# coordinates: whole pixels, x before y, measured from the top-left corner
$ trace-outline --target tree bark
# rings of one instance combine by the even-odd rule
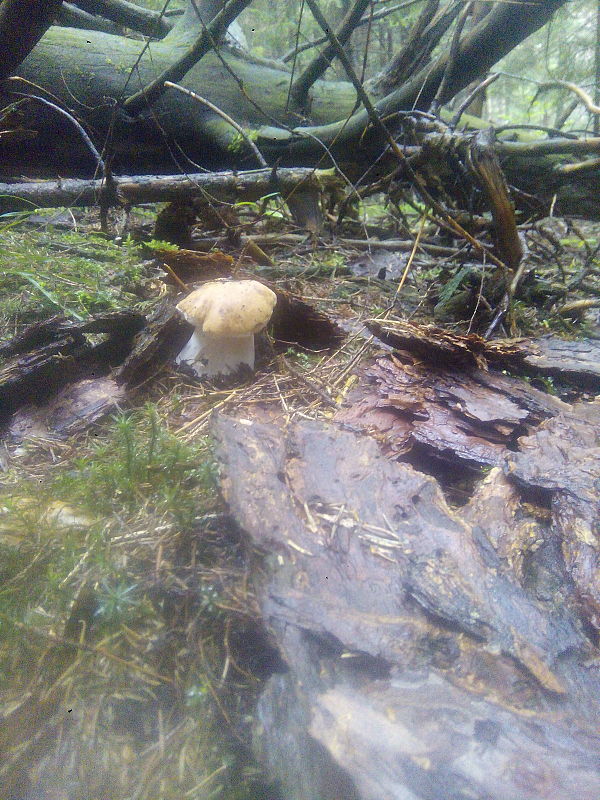
[[[197,31],[182,30],[181,21],[166,38],[145,47],[130,39],[58,27],[50,29],[18,71],[25,78],[47,87],[89,127],[99,145],[111,134],[108,149],[114,153],[115,171],[175,171],[189,165],[186,156],[204,166],[251,166],[236,143],[238,135],[224,120],[170,89],[160,96],[150,109],[134,118],[117,108],[127,96],[148,85],[190,46],[190,36],[197,37]],[[373,141],[363,135],[370,124],[368,114],[363,110],[351,115],[357,95],[348,82],[318,81],[312,86],[311,125],[291,131],[284,126],[293,122],[285,113],[290,77],[287,71],[264,65],[223,47],[219,53],[227,67],[212,50],[187,72],[182,85],[200,93],[243,125],[253,130],[259,148],[269,160],[295,165],[315,163],[330,148],[336,158],[348,157],[349,145],[360,142],[351,155],[357,159]],[[534,5],[500,4],[462,41],[442,103],[489,68],[501,57],[546,22],[565,0],[542,0]],[[447,54],[442,55],[412,76],[410,80],[383,97],[371,92],[380,116],[414,107],[427,108],[435,96],[446,68]],[[78,151],[75,141],[51,117],[48,129],[43,129],[28,158],[47,161],[71,165]],[[13,151],[13,163],[23,163],[23,151]],[[11,164],[9,151],[4,163]]]
[[[33,207],[84,206],[96,205],[100,197],[107,206],[162,202],[180,202],[208,195],[211,201],[234,203],[240,200],[252,201],[276,191],[285,196],[301,190],[317,193],[327,188],[338,188],[339,179],[329,171],[321,171],[310,168],[280,169],[274,175],[271,169],[253,170],[239,173],[227,172],[164,176],[148,175],[137,177],[120,177],[109,186],[102,180],[62,179],[56,182],[52,181],[0,184],[0,212],[17,211]]]
[[[76,0],[76,5],[87,13],[98,15],[119,25],[127,27],[152,37],[161,38],[171,30],[172,24],[162,15],[158,12],[143,8],[126,0]]]
[[[0,81],[11,75],[35,46],[51,24],[58,10],[62,4],[62,0],[4,0],[0,5],[0,53],[2,57],[0,65]]]

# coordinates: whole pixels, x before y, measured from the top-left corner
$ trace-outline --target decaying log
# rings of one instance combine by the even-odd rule
[[[553,542],[556,531],[539,517],[533,545],[522,556],[515,553],[526,536],[525,528],[513,531],[513,519],[527,514],[514,483],[508,484],[501,470],[491,473],[486,486],[458,513],[449,508],[434,478],[386,457],[375,440],[325,423],[307,422],[281,427],[219,416],[215,423],[224,494],[236,521],[270,557],[257,588],[262,613],[287,665],[287,672],[271,676],[259,702],[256,738],[260,750],[290,800],[381,800],[382,796],[416,799],[484,797],[488,800],[571,800],[576,785],[578,797],[595,800],[600,792],[600,738],[597,733],[600,673],[578,612],[543,576],[546,562],[555,559],[555,576],[565,574]],[[502,530],[493,535],[497,508],[508,499]],[[489,509],[483,501],[485,496],[497,498]]]
[[[61,438],[74,435],[88,429],[95,423],[126,405],[127,401],[125,389],[117,384],[111,376],[80,379],[66,386],[53,397],[40,405],[32,404],[21,406],[11,417],[7,432],[11,440],[20,441],[34,437],[48,439],[54,437]]]
[[[600,341],[596,339],[566,340],[553,335],[532,339],[487,340],[476,334],[460,335],[435,326],[390,319],[385,321],[375,319],[366,321],[367,328],[382,341],[391,346],[407,352],[435,366],[459,366],[463,368],[477,367],[485,370],[490,365],[509,370],[517,374],[556,377],[582,388],[591,389],[600,389]]]
[[[542,421],[552,417],[568,407],[565,403],[532,387],[520,380],[495,372],[446,368],[440,360],[435,364],[403,364],[395,357],[383,357],[364,366],[359,373],[359,385],[351,391],[336,416],[337,420],[356,430],[371,429],[382,433],[386,448],[390,453],[403,454],[414,450],[454,465],[461,463],[468,469],[501,465],[506,448],[515,446],[519,436],[531,431]]]
[[[115,378],[119,384],[131,388],[155,373],[170,359],[174,359],[189,339],[193,331],[193,326],[189,325],[175,309],[175,298],[168,298],[158,306],[149,318],[146,326],[137,338],[132,349],[123,363],[115,372]]]
[[[540,428],[519,442],[520,451],[510,455],[507,460],[508,475],[522,485],[531,486],[547,491],[551,497],[553,527],[561,544],[566,568],[576,587],[576,594],[586,618],[596,629],[600,629],[600,402],[577,405],[543,424]]]
[[[75,321],[60,315],[56,315],[46,320],[30,325],[19,334],[9,340],[0,343],[0,357],[6,358],[16,355],[29,352],[37,348],[51,344],[69,336],[77,345],[85,342],[84,334],[102,333],[127,339],[136,334],[143,325],[144,317],[136,312],[126,311],[117,311],[98,315],[88,320],[82,321]]]
[[[93,320],[78,322],[59,317],[31,326],[15,339],[3,344],[3,355],[13,355],[0,369],[0,421],[5,422],[14,411],[27,404],[40,404],[69,384],[79,379],[106,375],[111,367],[120,364],[131,348],[133,337],[144,327],[145,319],[140,313],[132,312],[115,312],[97,316]],[[98,343],[89,342],[84,336],[89,333],[104,334],[106,338]]]
[[[555,377],[574,384],[582,388],[599,390],[600,386],[600,339],[587,339],[565,340],[552,335],[530,341],[524,340],[519,343],[520,353],[525,370],[533,374]]]
[[[495,238],[497,251],[501,259],[509,269],[516,270],[523,256],[523,250],[517,229],[514,209],[510,197],[508,188],[494,146],[492,131],[484,131],[475,136],[468,152],[468,163],[483,189],[490,207],[494,223]]]

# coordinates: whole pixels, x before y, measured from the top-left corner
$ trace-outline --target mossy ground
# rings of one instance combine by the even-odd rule
[[[0,733],[0,779],[5,797],[24,798],[30,790],[61,798],[266,798],[261,773],[248,754],[250,716],[245,705],[260,683],[249,664],[236,668],[236,644],[253,625],[252,599],[244,595],[246,560],[240,538],[224,524],[210,439],[204,434],[187,441],[173,433],[170,418],[178,404],[176,393],[157,404],[143,399],[78,437],[65,440],[36,439],[4,445],[0,478]],[[0,339],[7,339],[24,326],[57,313],[84,319],[96,313],[134,307],[144,311],[157,295],[154,277],[139,248],[130,243],[119,246],[95,234],[13,224],[3,227],[0,260]]]

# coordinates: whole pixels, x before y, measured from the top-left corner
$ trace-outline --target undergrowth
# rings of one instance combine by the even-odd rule
[[[144,408],[116,416],[85,439],[55,453],[44,468],[35,442],[22,450],[18,464],[7,472],[0,498],[0,681],[5,718],[0,721],[0,781],[10,797],[24,797],[32,786],[77,783],[76,797],[201,798],[262,798],[260,774],[240,743],[227,732],[237,712],[244,717],[243,703],[236,699],[234,711],[226,709],[224,633],[249,624],[228,593],[240,578],[239,541],[219,529],[220,508],[210,443],[205,437],[186,444],[169,431],[156,406],[148,403]],[[53,739],[38,753],[40,728],[60,734],[58,750]],[[251,690],[258,683],[247,676]]]
[[[76,319],[84,319],[93,314],[138,306],[143,298],[142,286],[148,277],[142,264],[138,248],[128,241],[121,246],[101,236],[92,236],[88,233],[39,228],[24,231],[22,227],[14,227],[5,220],[0,220],[0,235],[2,242],[0,253],[0,337],[9,336],[21,326],[59,314]]]

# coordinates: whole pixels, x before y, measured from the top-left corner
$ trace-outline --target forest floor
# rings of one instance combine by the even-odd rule
[[[275,657],[259,620],[251,579],[260,558],[231,523],[220,495],[210,432],[210,417],[216,409],[243,417],[257,412],[286,419],[328,419],[353,386],[357,363],[382,351],[362,323],[369,317],[394,317],[434,323],[459,333],[484,331],[493,313],[494,298],[486,298],[482,262],[415,216],[398,219],[380,204],[369,205],[362,220],[317,240],[306,236],[277,245],[277,233],[285,239],[292,226],[278,211],[259,219],[259,207],[245,204],[238,210],[244,230],[275,237],[268,249],[273,266],[243,265],[244,269],[301,298],[339,325],[347,336],[339,349],[307,350],[296,346],[264,355],[253,381],[219,389],[186,377],[170,362],[126,394],[111,415],[68,437],[34,429],[25,436],[6,430],[0,448],[0,782],[5,800],[71,800],[87,798],[275,800],[278,796],[252,755],[253,703]],[[99,234],[96,215],[59,210],[0,218],[0,341],[8,341],[26,326],[59,313],[74,320],[131,307],[148,315],[160,300],[177,294],[162,281],[166,274],[138,237],[150,238],[156,209],[141,209],[133,217],[135,236],[116,239]],[[552,218],[523,227],[529,268],[513,307],[510,334],[530,336],[553,332],[565,337],[598,337],[600,234],[597,226]],[[405,224],[422,237],[416,251],[352,246],[349,242],[374,236],[411,241]],[[538,389],[572,399],[577,392],[548,379],[532,379]],[[569,310],[566,303],[596,301]],[[199,226],[196,239],[209,234]]]

